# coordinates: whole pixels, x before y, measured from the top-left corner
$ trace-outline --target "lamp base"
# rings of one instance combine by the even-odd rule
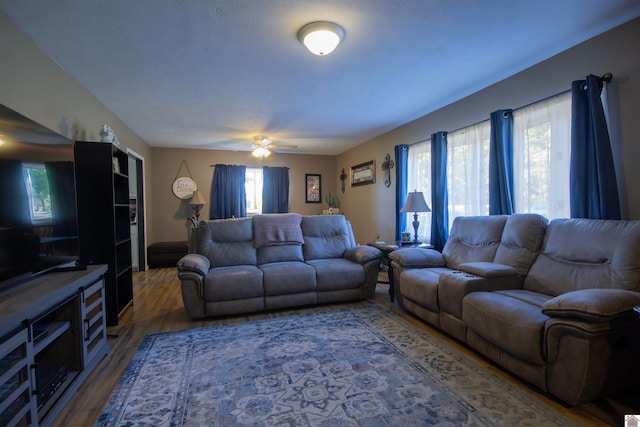
[[[418,220],[418,214],[416,211],[414,214],[414,220],[412,223],[414,230],[414,242],[412,243],[416,244],[416,245],[421,243],[418,239],[418,232],[419,224],[420,224]]]

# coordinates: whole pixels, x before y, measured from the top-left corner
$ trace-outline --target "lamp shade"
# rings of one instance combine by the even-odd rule
[[[199,192],[198,190],[194,191],[192,196],[190,200],[189,201],[189,205],[195,206],[199,205],[203,205],[207,202],[206,201]]]
[[[408,193],[406,201],[400,212],[430,212],[431,210],[425,201],[424,196],[422,192],[415,191]]]
[[[325,21],[320,21],[307,24],[301,28],[298,34],[298,38],[307,49],[316,55],[323,56],[332,52],[338,45],[344,37],[344,30],[338,25],[334,23]]]

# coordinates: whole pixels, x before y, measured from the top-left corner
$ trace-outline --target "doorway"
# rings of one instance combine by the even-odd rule
[[[128,150],[129,174],[129,194],[130,214],[132,265],[134,271],[146,271],[146,244],[145,221],[144,172],[144,158],[130,149]]]

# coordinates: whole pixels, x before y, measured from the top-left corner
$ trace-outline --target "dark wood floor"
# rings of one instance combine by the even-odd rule
[[[388,300],[388,285],[378,284],[374,297],[369,301],[282,311],[244,316],[193,321],[186,314],[181,298],[179,281],[174,267],[134,273],[134,305],[123,313],[118,326],[109,328],[110,353],[84,383],[56,422],[56,426],[65,427],[93,425],[132,357],[147,334],[180,330],[204,326],[233,323],[300,313],[307,313],[365,304],[375,303],[399,315],[428,333],[446,342],[486,368],[494,371],[530,394],[532,398],[545,402],[567,416],[585,426],[610,426],[623,425],[624,414],[640,413],[640,394],[620,396],[616,399],[610,398],[576,407],[568,407],[542,394],[538,393],[457,342],[413,317]]]

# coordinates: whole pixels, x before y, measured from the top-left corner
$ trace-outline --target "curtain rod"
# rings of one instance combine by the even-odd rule
[[[571,89],[566,90],[547,97],[516,108],[512,109],[514,112],[524,108],[526,108],[536,103],[545,101],[549,99],[566,93],[571,91]],[[607,72],[598,78],[605,83],[610,83],[613,77],[612,73]],[[463,126],[457,129],[446,132],[451,133],[456,132],[465,128],[477,125],[491,119],[488,118],[472,124]],[[430,138],[422,140],[408,144],[406,145],[410,146],[415,145],[425,142],[430,141]]]
[[[610,83],[612,79],[613,76],[612,73],[608,73],[610,72],[603,74],[600,78],[603,82]]]
[[[516,111],[530,106],[536,103],[541,102],[554,97],[565,93],[570,92],[570,89],[549,96],[540,100],[535,101],[520,107],[514,109],[511,111]],[[472,126],[475,126],[486,121],[490,121],[490,117],[468,125],[466,125],[451,131],[447,131],[447,133],[453,133]],[[408,144],[410,146],[418,144],[425,142],[430,141],[430,138],[426,139],[415,142]]]

